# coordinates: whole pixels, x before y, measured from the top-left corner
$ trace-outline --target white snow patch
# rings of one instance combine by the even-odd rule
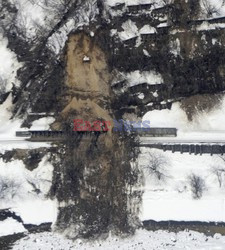
[[[158,28],[163,28],[168,26],[168,23],[166,22],[162,22],[164,23],[160,23],[157,27]]]
[[[147,71],[141,72],[138,70],[126,74],[126,78],[129,83],[129,86],[134,86],[142,83],[146,83],[150,85],[162,84],[163,82],[162,76],[160,74],[153,71]]]
[[[41,200],[35,199],[37,200],[27,200],[18,204],[16,207],[11,209],[13,211],[22,218],[23,222],[27,224],[39,225],[43,223],[55,223],[57,218],[57,202],[52,200]]]
[[[0,221],[0,237],[5,236],[11,235],[19,233],[22,233],[27,231],[22,224],[11,218],[9,218],[3,221]]]
[[[151,94],[156,98],[159,96],[157,91],[154,92],[154,93]]]
[[[22,219],[25,223],[30,224],[39,224],[47,222],[55,222],[57,214],[57,204],[56,200],[47,199],[46,196],[50,189],[52,181],[53,173],[53,167],[48,160],[48,155],[42,159],[39,165],[35,170],[31,171],[26,169],[22,161],[16,160],[6,163],[0,158],[0,187],[1,191],[0,196],[0,209],[6,209],[10,208],[10,210],[16,212]],[[7,187],[2,190],[1,186]]]
[[[85,55],[83,58],[83,62],[90,62],[90,57],[89,57]]]
[[[151,25],[146,25],[142,27],[139,32],[141,33],[139,34],[152,34],[157,33],[157,32],[155,28],[150,26]]]
[[[138,96],[138,98],[143,100],[145,97],[146,96],[142,93],[141,92]]]
[[[191,29],[196,29],[198,31],[211,30],[220,29],[224,29],[225,27],[225,23],[220,23],[210,24],[210,23],[206,21],[204,22],[200,25],[199,25],[196,27],[195,27]]]
[[[0,33],[0,81],[0,91],[4,93],[9,92],[14,84],[14,85],[19,87],[20,83],[16,77],[17,77],[17,71],[21,66],[22,68],[22,64],[18,62],[16,54],[13,52],[8,48],[7,49],[8,44],[8,40]]]
[[[178,130],[178,138],[186,138],[190,137],[201,138],[216,139],[220,140],[221,139],[225,139],[225,128],[224,130],[225,118],[224,114],[225,112],[225,96],[220,105],[209,112],[199,112],[194,116],[192,121],[189,121],[185,112],[181,107],[180,102],[173,103],[171,110],[154,110],[147,113],[143,118],[143,120],[150,120],[153,127],[176,127]]]
[[[41,118],[33,122],[31,127],[30,130],[48,130],[50,129],[50,125],[55,121],[55,118],[51,117],[43,117],[45,118]]]
[[[218,40],[218,39],[213,38],[212,40],[212,44],[215,45],[216,45],[216,44],[221,46],[221,42],[219,41]]]
[[[136,37],[139,35],[138,29],[135,22],[134,22],[129,19],[129,20],[122,24],[122,27],[124,31],[120,32],[118,32],[119,38],[123,41]]]
[[[177,57],[178,56],[180,56],[181,51],[180,42],[180,41],[177,37],[175,41],[172,41],[171,39],[170,43],[171,53]]]
[[[178,33],[183,33],[187,32],[183,29],[172,29],[170,32],[171,35],[176,35],[177,33],[180,34]]]
[[[110,35],[113,36],[117,34],[117,30],[115,29],[113,29],[110,31]]]
[[[144,49],[143,48],[143,52],[145,56],[150,57],[150,55],[148,51]]]

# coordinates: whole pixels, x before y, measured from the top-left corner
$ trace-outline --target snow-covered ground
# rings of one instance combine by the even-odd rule
[[[140,216],[141,220],[148,220],[165,221],[169,220],[182,221],[200,221],[225,222],[225,197],[224,193],[225,189],[224,183],[220,188],[217,175],[212,172],[212,168],[216,168],[225,169],[225,161],[217,155],[212,156],[208,155],[194,155],[166,152],[160,150],[144,148],[140,156],[139,163],[145,174],[145,184],[144,189],[142,214]],[[171,110],[152,111],[147,113],[142,120],[149,120],[152,127],[174,127],[178,128],[178,137],[174,141],[186,140],[192,142],[193,139],[201,141],[201,139],[218,141],[225,140],[225,97],[219,106],[209,112],[197,112],[192,121],[188,121],[186,113],[182,109],[180,103],[174,103]],[[168,163],[165,168],[166,176],[165,181],[155,179],[154,174],[150,175],[146,170],[150,158],[149,153],[163,159]],[[196,174],[204,179],[206,188],[201,199],[197,200],[193,199],[190,185],[187,177],[192,174]],[[224,176],[222,173],[222,182],[224,182]]]
[[[22,161],[16,160],[6,163],[0,158],[0,209],[8,209],[12,212],[15,212],[22,219],[25,224],[32,224],[39,225],[43,223],[50,222],[54,223],[56,221],[57,213],[57,200],[52,200],[46,197],[52,184],[53,167],[48,160],[48,154],[41,161],[36,169],[32,171],[27,170]]]
[[[4,236],[11,235],[18,233],[22,233],[27,231],[22,224],[11,218],[9,218],[4,221],[0,221],[0,237]]]
[[[49,222],[53,224],[56,220],[57,214],[57,201],[46,198],[52,183],[53,167],[48,160],[49,156],[46,155],[35,170],[31,171],[25,168],[25,166],[23,162],[19,160],[8,161],[7,163],[0,159],[0,210],[8,209],[12,212],[14,212],[22,219],[25,224],[33,224],[38,225]],[[43,147],[51,147],[51,145],[47,143],[32,143],[16,137],[15,132],[29,129],[21,128],[22,120],[18,119],[11,119],[11,111],[13,107],[11,94],[7,99],[0,107],[0,153],[4,153],[6,150],[21,149],[31,149]],[[2,236],[26,231],[21,223],[19,223],[12,219],[8,219],[0,222],[0,236]],[[51,117],[43,118],[34,122],[31,129],[36,130],[43,130],[48,129],[50,124],[55,120]]]
[[[166,221],[170,220],[179,221],[193,221],[216,222],[225,222],[225,197],[224,193],[225,189],[224,183],[220,188],[217,176],[213,172],[213,167],[220,167],[221,169],[225,169],[225,162],[218,156],[212,156],[208,155],[200,156],[185,154],[166,152],[154,149],[143,149],[140,158],[140,164],[145,174],[145,182],[143,200],[143,208],[140,216],[141,220],[145,220]],[[146,168],[148,165],[149,157],[149,153],[162,158],[167,162],[163,172],[167,176],[162,180],[158,180],[154,174],[149,174]],[[196,174],[204,179],[206,188],[201,199],[197,200],[192,197],[191,187],[188,180],[188,176],[192,174]]]
[[[110,250],[121,249],[125,250],[129,249],[138,250],[181,250],[185,249],[190,250],[225,250],[225,237],[217,234],[213,237],[208,237],[202,234],[195,232],[190,231],[188,232],[180,232],[177,234],[163,231],[149,232],[145,230],[138,230],[134,236],[122,239],[121,238],[113,237],[112,236],[105,240],[102,240],[90,242],[86,242],[79,240],[73,241],[65,239],[62,235],[51,233],[46,233],[30,235],[16,243],[13,248],[13,250],[23,250],[27,249],[32,250],[42,250],[46,249],[63,250],[75,249],[84,250],[90,249],[91,250]]]
[[[225,140],[225,95],[220,104],[215,107],[215,108],[208,112],[197,112],[193,117],[192,121],[189,121],[185,112],[181,107],[181,103],[177,102],[173,104],[171,110],[162,110],[160,111],[156,110],[146,113],[143,118],[143,121],[150,121],[151,127],[173,127],[178,129],[177,139],[185,139],[192,138],[199,139],[197,138],[212,139],[221,139]]]

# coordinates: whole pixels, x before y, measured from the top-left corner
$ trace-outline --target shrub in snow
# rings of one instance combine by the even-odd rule
[[[221,188],[224,182],[225,176],[225,168],[221,166],[213,166],[211,169],[212,174],[214,174],[217,178],[219,184],[219,188],[220,186]]]
[[[6,90],[7,80],[3,79],[0,75],[0,95],[2,95],[6,93]]]
[[[149,175],[154,176],[157,180],[162,181],[166,181],[164,180],[168,177],[167,174],[167,169],[170,165],[169,159],[162,153],[158,152],[149,152],[148,159],[148,163],[145,167]]]
[[[2,176],[0,176],[0,200],[13,198],[19,193],[20,185],[16,180],[10,179],[6,177]]]
[[[203,193],[206,188],[205,182],[203,178],[195,174],[192,174],[188,176],[188,181],[191,188],[192,194],[194,199],[200,199],[202,197]]]

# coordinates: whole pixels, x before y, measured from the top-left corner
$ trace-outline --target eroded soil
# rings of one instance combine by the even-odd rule
[[[138,182],[138,169],[134,167],[132,169],[130,162],[136,157],[137,151],[132,141],[135,139],[125,135],[112,133],[112,125],[107,133],[99,135],[90,134],[80,139],[69,137],[65,145],[61,145],[65,150],[59,156],[61,163],[55,166],[55,171],[52,195],[56,195],[60,203],[60,207],[58,219],[56,226],[58,230],[63,231],[70,237],[74,238],[79,235],[88,237],[105,232],[112,228],[120,232],[132,232],[132,225],[138,222],[136,215],[139,210],[141,192],[135,192],[136,202],[131,201],[134,194],[131,186],[135,187]],[[110,88],[110,72],[105,54],[100,48],[97,43],[97,38],[93,38],[82,32],[70,36],[67,46],[66,55],[66,69],[65,90],[60,99],[62,108],[59,117],[53,126],[56,129],[62,129],[66,126],[73,130],[71,126],[73,119],[81,119],[91,122],[98,120],[112,122],[114,117],[111,107],[114,98]]]

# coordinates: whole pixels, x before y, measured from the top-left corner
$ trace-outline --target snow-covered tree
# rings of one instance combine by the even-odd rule
[[[192,194],[194,199],[200,199],[202,197],[203,193],[206,188],[206,186],[205,182],[203,178],[195,174],[192,174],[188,176],[188,181],[191,188]]]

